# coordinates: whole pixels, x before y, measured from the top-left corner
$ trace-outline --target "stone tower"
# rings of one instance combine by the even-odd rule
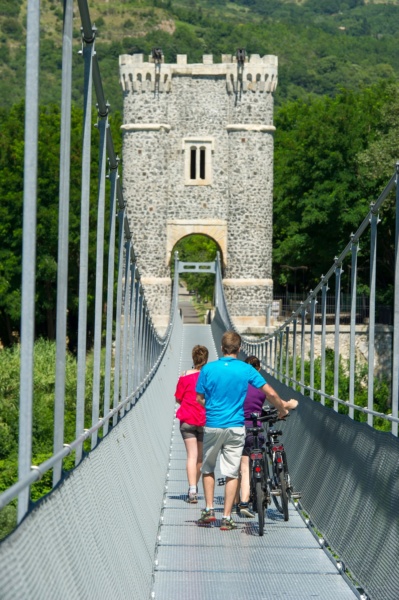
[[[186,55],[178,55],[176,64],[165,64],[159,51],[145,63],[143,54],[120,55],[120,79],[124,94],[123,186],[139,266],[154,323],[162,331],[169,319],[171,286],[170,267],[173,246],[182,238],[193,233],[203,234],[215,240],[219,246],[224,267],[224,288],[231,316],[240,332],[264,331],[266,320],[266,307],[273,299],[272,260],[273,124],[273,93],[277,84],[277,56],[250,55],[249,59],[239,50],[236,56],[222,55],[222,62],[214,65],[212,55],[204,55],[202,64],[188,64]]]

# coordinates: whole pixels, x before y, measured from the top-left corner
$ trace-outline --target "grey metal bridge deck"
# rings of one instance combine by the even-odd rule
[[[185,465],[186,454],[179,430],[179,421],[175,419],[172,438],[172,445],[168,484],[160,531],[153,592],[156,599],[169,600],[184,599],[197,600],[285,599],[316,598],[328,600],[349,599],[357,597],[339,573],[336,567],[319,545],[294,506],[290,505],[290,519],[286,523],[277,511],[268,507],[264,537],[259,537],[257,519],[246,519],[235,516],[239,527],[233,531],[220,531],[217,520],[215,526],[197,527],[196,520],[204,503],[201,481],[199,488],[199,505],[190,505],[185,502],[187,491],[187,479]],[[215,360],[217,356],[210,326],[185,325],[181,353],[181,371],[191,367],[190,357],[192,347],[198,343],[206,345],[210,351],[210,360]],[[215,512],[219,519],[223,513],[223,487],[215,487]]]

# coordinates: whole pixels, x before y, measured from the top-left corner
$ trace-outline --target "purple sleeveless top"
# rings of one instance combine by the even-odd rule
[[[250,427],[252,426],[252,420],[250,420],[250,414],[256,412],[261,414],[263,404],[267,401],[264,392],[260,388],[256,388],[249,383],[244,404],[244,408],[245,426]],[[260,423],[257,424],[260,425]]]

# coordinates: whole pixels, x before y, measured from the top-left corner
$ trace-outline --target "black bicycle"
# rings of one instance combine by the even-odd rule
[[[279,438],[282,434],[282,430],[278,430],[272,427],[278,420],[277,409],[266,407],[261,414],[257,413],[251,413],[252,427],[247,428],[247,432],[253,434],[253,446],[250,452],[250,489],[253,510],[258,513],[259,535],[263,535],[264,528],[265,512],[272,499],[278,511],[283,514],[285,522],[289,520],[289,510],[288,503],[289,499],[299,498],[300,494],[294,492],[291,484],[285,448]],[[265,430],[257,422],[267,422],[265,445],[261,445],[259,441],[259,434]]]
[[[301,495],[292,488],[285,449],[283,444],[279,438],[283,432],[273,427],[278,420],[277,410],[269,408],[264,409],[265,416],[267,416],[267,429],[266,433],[267,437],[266,445],[266,449],[272,469],[272,489],[271,496],[276,507],[284,516],[284,520],[288,522],[289,516],[288,503],[289,499],[299,499]]]
[[[270,481],[268,469],[268,461],[266,457],[266,453],[265,446],[260,444],[259,435],[263,431],[263,427],[257,426],[261,415],[258,413],[251,413],[251,419],[253,423],[252,427],[247,428],[247,433],[252,433],[253,437],[252,442],[252,447],[250,450],[250,500],[252,500],[252,510],[258,514],[259,531],[259,535],[263,537],[264,529],[265,511],[270,501]]]

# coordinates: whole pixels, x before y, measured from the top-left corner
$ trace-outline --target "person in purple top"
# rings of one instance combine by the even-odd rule
[[[251,448],[253,444],[253,434],[246,434],[240,468],[240,490],[238,490],[232,512],[236,511],[242,516],[254,519],[254,515],[249,508],[250,487],[249,466],[249,457]],[[252,421],[250,418],[251,413],[261,413],[266,398],[265,394],[261,388],[257,388],[250,384],[248,384],[247,394],[244,403],[244,409],[245,427],[252,427]],[[255,356],[250,356],[245,359],[245,362],[253,366],[259,372],[261,368],[259,359]],[[260,435],[259,438],[260,444],[263,445],[265,441],[264,436]],[[258,422],[259,427],[262,424]]]

